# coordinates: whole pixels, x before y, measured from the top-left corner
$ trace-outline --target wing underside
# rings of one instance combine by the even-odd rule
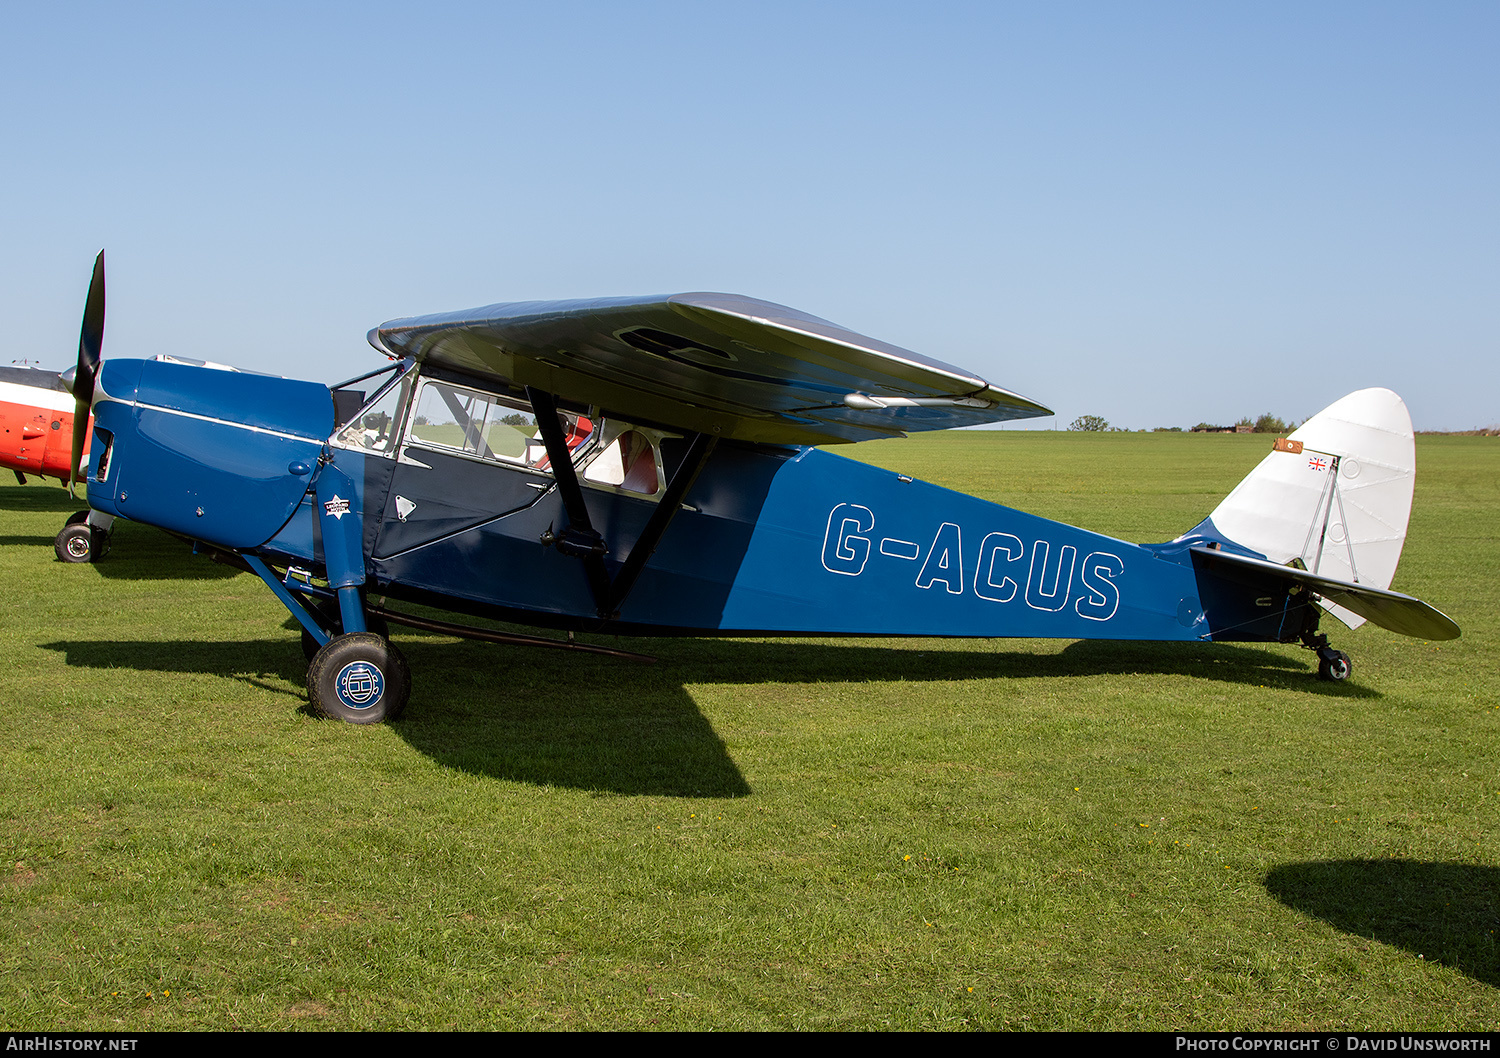
[[[694,293],[659,297],[498,304],[470,311],[390,321],[370,333],[372,345],[396,355],[517,386],[530,386],[625,417],[733,439],[780,444],[829,444],[1047,415],[1051,410],[961,369],[879,341],[785,306],[729,294]]]

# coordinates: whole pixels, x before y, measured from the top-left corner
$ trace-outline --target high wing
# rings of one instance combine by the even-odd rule
[[[879,341],[787,307],[747,297],[718,293],[684,293],[669,296],[497,304],[467,311],[394,320],[370,331],[370,344],[393,355],[522,386],[531,386],[622,417],[731,439],[778,444],[829,444],[1048,415],[1051,410],[961,369]]]
[[[1440,611],[1417,598],[1397,592],[1320,575],[1292,566],[1283,565],[1204,546],[1192,546],[1191,552],[1210,566],[1218,566],[1221,571],[1236,569],[1256,575],[1299,583],[1329,602],[1347,609],[1379,626],[1404,635],[1430,640],[1446,640],[1458,638],[1461,632],[1456,623]]]

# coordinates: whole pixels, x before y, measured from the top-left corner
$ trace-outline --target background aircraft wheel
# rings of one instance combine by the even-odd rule
[[[96,561],[107,553],[109,546],[109,536],[105,531],[81,522],[67,524],[55,537],[54,546],[55,554],[60,561],[71,563],[82,563]]]
[[[1352,665],[1349,657],[1345,652],[1326,649],[1319,652],[1318,678],[1324,680],[1339,681],[1346,680],[1352,672]]]
[[[399,650],[380,636],[368,632],[338,635],[315,653],[306,676],[310,703],[325,716],[359,724],[370,724],[396,719],[407,704],[410,687],[410,670]]]

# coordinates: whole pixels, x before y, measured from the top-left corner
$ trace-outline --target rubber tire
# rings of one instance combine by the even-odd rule
[[[1348,655],[1341,651],[1335,651],[1329,650],[1326,655],[1319,653],[1318,679],[1337,682],[1347,680],[1352,672],[1352,664]]]
[[[404,709],[409,697],[411,680],[409,667],[404,657],[396,647],[378,635],[366,632],[345,634],[334,637],[314,655],[307,674],[308,699],[316,711],[329,718],[357,724],[373,724],[396,719]],[[364,674],[358,668],[347,674],[349,667],[362,664],[378,674],[378,691],[370,701],[357,701],[361,690],[368,690],[368,686],[350,689],[346,683],[341,693],[340,676],[352,675],[357,678]]]
[[[55,537],[54,548],[58,560],[67,563],[88,563],[102,557],[102,550],[107,549],[107,534],[85,523],[72,523],[64,526]]]

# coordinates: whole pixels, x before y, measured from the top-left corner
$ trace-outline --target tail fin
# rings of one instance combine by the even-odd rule
[[[1389,390],[1374,388],[1351,393],[1319,413],[1281,442],[1201,524],[1187,534],[1240,546],[1279,565],[1297,565],[1322,577],[1387,590],[1395,575],[1407,531],[1414,486],[1415,450],[1410,416],[1401,398]],[[1359,626],[1365,618],[1325,599],[1323,606],[1351,628]]]

